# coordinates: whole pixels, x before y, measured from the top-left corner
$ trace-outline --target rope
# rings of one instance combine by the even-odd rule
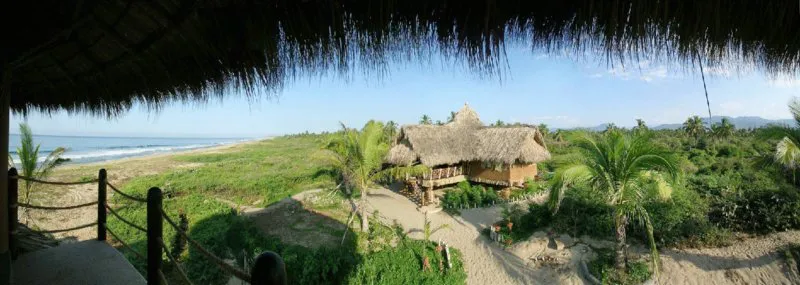
[[[8,178],[12,179],[16,179],[45,184],[58,185],[78,185],[96,183],[100,180],[96,179],[93,179],[88,181],[70,182],[65,182],[49,181],[41,180],[33,178],[18,175],[16,176],[12,176]]]
[[[706,84],[706,82],[703,69],[702,60],[700,59],[698,54],[698,61],[701,73],[701,76],[707,104],[709,119],[709,129],[712,125],[712,115],[711,111],[709,98],[707,89]]]
[[[138,202],[147,203],[147,200],[142,198],[135,197],[125,193],[119,190],[111,184],[110,183],[106,183],[113,191],[122,196],[128,199],[133,200]]]
[[[217,264],[217,266],[240,279],[248,283],[252,282],[251,281],[251,277],[249,274],[242,271],[232,266],[213,254],[209,252],[198,243],[192,239],[184,232],[173,222],[165,212],[161,208],[161,213],[164,218],[176,231],[180,235],[187,240],[188,243],[212,261]]]
[[[92,223],[86,224],[79,226],[78,226],[71,228],[55,230],[41,231],[39,231],[31,230],[31,232],[43,234],[47,234],[64,232],[76,230],[85,228],[97,225],[97,221]]]
[[[57,207],[43,206],[32,205],[25,203],[18,203],[17,206],[25,208],[35,209],[42,210],[67,210],[80,208],[95,205],[98,203],[96,202],[90,202],[88,203],[70,206]]]
[[[188,277],[188,276],[182,267],[177,261],[166,246],[161,238],[158,238],[158,241],[161,245],[170,261],[173,263],[186,283],[191,285],[193,284]]]
[[[142,254],[135,250],[120,238],[114,232],[110,230],[106,224],[106,229],[108,233],[109,233],[129,251],[133,253],[137,257],[141,260],[146,260],[146,259]]]
[[[146,229],[135,224],[123,218],[118,214],[110,207],[106,204],[105,206],[109,213],[113,215],[118,219],[124,223],[144,233],[148,233]]]

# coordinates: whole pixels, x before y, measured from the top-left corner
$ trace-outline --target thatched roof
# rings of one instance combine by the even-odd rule
[[[454,121],[445,125],[411,125],[403,126],[395,144],[390,150],[386,158],[386,162],[397,165],[409,165],[419,161],[426,166],[432,166],[477,160],[510,164],[515,162],[528,163],[534,163],[549,159],[550,155],[545,145],[540,132],[534,127],[523,126],[513,127],[484,127],[476,113],[466,105],[456,115]]]
[[[664,59],[670,62],[689,63],[697,57],[709,64],[731,61],[759,67],[769,72],[797,72],[800,61],[800,17],[798,1],[697,1],[693,0],[659,1],[508,1],[481,0],[443,1],[344,0],[340,1],[164,0],[148,1],[51,0],[47,1],[5,1],[0,7],[4,39],[0,54],[0,71],[12,96],[11,106],[16,113],[34,109],[49,111],[61,109],[114,115],[138,101],[154,108],[171,100],[205,100],[243,91],[248,95],[279,90],[296,75],[329,71],[344,72],[360,67],[365,70],[381,72],[387,63],[428,57],[434,54],[465,63],[482,74],[495,74],[504,61],[505,42],[511,40],[541,51],[590,52],[602,58]]]

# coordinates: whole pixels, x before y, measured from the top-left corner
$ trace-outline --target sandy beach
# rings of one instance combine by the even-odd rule
[[[262,139],[228,144],[198,149],[155,154],[82,164],[69,164],[58,168],[46,179],[53,181],[76,181],[84,179],[97,177],[99,169],[103,168],[107,169],[108,181],[113,185],[121,185],[134,177],[157,174],[176,168],[190,168],[199,164],[178,161],[171,158],[177,156],[191,154],[223,153],[230,151],[268,139]],[[32,227],[44,229],[56,229],[90,223],[96,221],[97,211],[93,206],[78,209],[58,211],[28,210],[21,209],[19,215],[20,222],[25,223]],[[83,185],[63,186],[37,185],[31,195],[31,204],[37,205],[60,206],[74,205],[97,201],[97,184],[85,184]],[[90,227],[84,229],[63,233],[54,234],[54,236],[65,241],[77,241],[89,239],[96,237],[96,228]]]

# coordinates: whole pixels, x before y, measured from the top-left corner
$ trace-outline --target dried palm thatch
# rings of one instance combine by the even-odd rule
[[[63,109],[112,116],[138,102],[154,108],[173,100],[201,102],[239,92],[251,97],[261,93],[274,94],[297,75],[327,72],[347,72],[358,68],[382,74],[388,63],[442,55],[448,60],[462,62],[489,77],[501,70],[507,41],[523,44],[539,51],[589,53],[615,61],[619,59],[660,59],[675,63],[691,63],[699,59],[709,65],[727,63],[760,68],[768,72],[797,72],[800,61],[800,39],[794,32],[800,29],[799,3],[793,0],[771,1],[740,0],[722,1],[667,0],[647,1],[582,1],[408,0],[341,1],[175,0],[142,1],[122,0],[51,0],[47,1],[8,1],[0,5],[4,40],[0,55],[0,63],[13,110],[20,114],[32,110],[51,111]]]
[[[441,126],[433,125],[411,125],[402,127],[396,143],[390,150],[386,158],[386,162],[397,165],[411,165],[418,161],[429,167],[452,164],[467,161],[480,161],[510,164],[517,163],[534,163],[550,159],[550,154],[547,149],[541,134],[535,127],[523,126],[498,128],[494,127],[484,127],[475,111],[465,105],[455,116],[453,122]]]
[[[482,161],[496,162],[500,163],[511,164],[518,162],[525,163],[535,163],[550,159],[550,154],[547,149],[541,134],[536,128],[521,126],[519,127],[507,127],[485,128],[478,131],[477,136],[477,140],[476,159]]]

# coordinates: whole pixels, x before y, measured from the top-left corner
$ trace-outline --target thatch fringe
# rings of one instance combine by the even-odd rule
[[[345,73],[358,69],[382,74],[390,63],[442,55],[446,61],[465,63],[481,75],[492,76],[503,70],[506,42],[520,43],[542,52],[583,54],[588,53],[611,62],[643,59],[690,65],[699,59],[709,66],[724,64],[760,68],[771,73],[780,72],[797,73],[800,68],[800,39],[793,31],[800,30],[799,1],[688,1],[505,1],[467,0],[455,2],[442,0],[376,1],[209,1],[187,0],[124,1],[67,0],[63,1],[10,1],[0,7],[0,18],[7,19],[4,44],[0,52],[0,66],[6,66],[2,72],[11,72],[11,106],[15,112],[67,110],[114,116],[137,102],[155,108],[173,100],[201,102],[231,94],[275,94],[289,81],[301,74],[319,74],[331,71]]]

